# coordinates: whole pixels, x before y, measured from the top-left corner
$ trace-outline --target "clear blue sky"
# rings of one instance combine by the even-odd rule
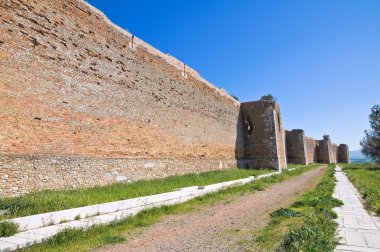
[[[359,149],[359,141],[364,135],[363,131],[369,127],[368,116],[371,106],[380,102],[380,0],[223,0],[150,0],[115,0],[111,1],[97,0],[87,1],[102,11],[114,22],[165,53],[171,54],[195,69],[204,77],[217,86],[225,89],[231,94],[237,95],[241,101],[250,101],[259,99],[263,94],[271,93],[277,98],[282,110],[284,124],[286,129],[301,128],[311,137],[319,139],[325,134],[330,134],[334,143],[349,143],[351,150]]]

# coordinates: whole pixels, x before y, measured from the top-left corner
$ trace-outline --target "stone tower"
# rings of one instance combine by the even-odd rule
[[[331,140],[329,136],[325,136],[323,140],[319,140],[318,153],[318,162],[323,163],[329,164],[332,163],[332,155],[333,157],[332,149],[332,145]]]
[[[307,154],[306,139],[305,135],[304,130],[300,129],[295,129],[291,131],[286,131],[286,145],[287,159],[288,163],[297,164],[307,165],[308,163]]]
[[[350,163],[350,160],[349,149],[348,145],[344,144],[340,144],[338,147],[338,162],[341,163]]]
[[[287,167],[285,144],[285,134],[282,123],[280,109],[279,105],[275,102],[271,101],[256,101],[252,102],[241,103],[241,108],[243,125],[244,153],[244,158],[246,161],[248,167],[268,167],[281,170]]]

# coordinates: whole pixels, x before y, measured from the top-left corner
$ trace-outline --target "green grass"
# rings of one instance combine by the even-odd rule
[[[239,179],[267,173],[274,171],[269,169],[260,169],[256,170],[248,169],[230,169],[228,170],[211,171],[198,174],[190,174],[173,176],[162,179],[158,179],[139,181],[131,183],[116,183],[111,185],[80,189],[49,190],[33,193],[18,197],[0,199],[0,210],[5,210],[6,215],[0,216],[0,220],[5,219],[55,211],[109,202],[150,195],[168,192],[179,188],[197,185],[202,186],[226,181]]]
[[[305,217],[302,223],[291,228],[289,233],[285,236],[281,245],[278,250],[286,252],[292,251],[296,252],[301,251],[325,251],[325,252],[334,250],[337,244],[337,239],[335,236],[337,225],[333,219],[337,217],[335,212],[332,209],[343,204],[341,201],[332,197],[335,186],[335,182],[334,171],[335,165],[330,165],[328,170],[320,182],[315,189],[308,192],[302,196],[300,200],[296,201],[292,206],[294,209],[304,213]]]
[[[246,236],[245,240],[240,241],[237,245],[243,245],[247,246],[246,251],[274,251],[280,244],[285,235],[289,232],[289,227],[297,225],[302,222],[302,212],[292,217],[284,215],[280,216],[272,216],[270,221],[266,227],[262,229],[252,231]],[[272,214],[277,215],[274,211]]]
[[[300,174],[318,166],[319,165],[310,165],[296,170],[285,172],[281,174],[266,178],[259,181],[254,181],[244,185],[232,187],[213,193],[208,194],[177,205],[157,207],[139,212],[136,216],[129,217],[125,219],[113,222],[111,224],[94,226],[86,230],[80,229],[69,229],[62,232],[51,238],[45,242],[25,249],[22,251],[86,251],[112,243],[122,242],[135,232],[138,232],[139,228],[146,227],[159,221],[166,215],[171,214],[177,214],[184,213],[198,209],[202,206],[209,205],[222,201],[228,202],[237,196],[256,191],[256,184],[260,183],[262,189],[274,183],[278,183],[286,179]]]
[[[292,251],[296,252],[303,251],[333,251],[337,243],[335,236],[336,224],[333,220],[337,215],[331,209],[342,204],[340,201],[331,197],[335,186],[334,170],[332,164],[322,177],[316,178],[319,182],[315,188],[307,192],[294,202],[290,208],[281,208],[270,214],[271,219],[267,227],[253,234],[254,235],[250,245],[253,251],[276,251],[287,252]]]
[[[12,222],[4,221],[2,222],[0,222],[0,237],[7,237],[12,236],[18,232],[18,225]]]
[[[281,208],[271,213],[270,215],[272,218],[277,217],[284,217],[282,216],[291,217],[299,217],[304,215],[300,212],[292,209],[286,208]]]
[[[340,165],[343,169],[349,179],[355,186],[360,192],[362,196],[365,201],[365,206],[367,210],[375,212],[378,215],[380,215],[380,167],[373,164],[368,164],[342,164]]]

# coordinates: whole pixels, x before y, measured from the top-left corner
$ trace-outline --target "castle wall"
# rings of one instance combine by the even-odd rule
[[[33,10],[31,11],[10,1],[1,2],[2,21],[1,68],[1,127],[1,152],[16,154],[82,154],[86,156],[160,158],[170,157],[183,158],[200,158],[221,157],[229,159],[235,159],[236,126],[239,110],[238,104],[217,93],[214,89],[189,74],[187,80],[181,76],[181,72],[161,58],[154,55],[141,46],[134,51],[127,46],[130,39],[112,28],[82,2],[81,1],[44,1],[23,3]]]
[[[282,169],[287,167],[285,147],[285,133],[282,124],[281,115],[279,107],[276,103],[272,102],[258,101],[254,102],[241,103],[242,114],[244,142],[244,158],[250,161],[250,167],[269,167],[277,169]]]
[[[150,179],[163,177],[175,174],[183,174],[195,172],[200,172],[223,169],[237,166],[236,161],[214,160],[154,159],[98,158],[100,157],[35,155],[0,155],[0,191],[1,195],[8,196],[23,194],[32,191],[37,191],[47,189],[73,188],[99,186],[117,182],[129,182],[144,179]]]
[[[338,162],[341,163],[350,163],[349,146],[345,144],[340,144],[338,147]]]
[[[301,148],[301,142],[294,141],[296,147],[291,154],[286,152],[286,144],[280,109],[277,103],[259,101],[240,104],[223,90],[216,87],[204,79],[195,71],[170,55],[161,52],[113,24],[99,11],[80,0],[47,0],[35,1],[5,0],[0,3],[0,196],[13,196],[45,189],[73,188],[162,177],[171,175],[239,167],[271,167],[280,170],[287,167],[287,154],[306,163],[318,161],[318,142],[306,138],[303,153],[297,153]],[[336,152],[344,159],[344,147]]]
[[[29,1],[5,0],[0,2],[0,154],[2,158],[1,174],[8,178],[1,182],[2,191],[0,195],[14,195],[34,190],[33,184],[26,183],[13,191],[5,188],[9,182],[16,184],[33,171],[29,155],[46,164],[56,157],[61,157],[66,160],[81,160],[89,157],[92,167],[92,179],[100,184],[117,181],[108,179],[108,168],[103,169],[105,160],[123,160],[127,162],[156,163],[155,167],[161,167],[162,160],[167,160],[167,166],[171,167],[162,172],[156,172],[157,177],[195,171],[226,168],[235,166],[237,157],[242,156],[243,142],[238,134],[239,103],[224,92],[203,79],[193,70],[186,67],[186,79],[183,72],[183,64],[174,58],[162,53],[136,38],[134,42],[135,49],[130,48],[132,36],[111,24],[104,16],[81,1],[72,0],[64,1],[53,0]],[[47,169],[43,172],[37,169],[44,176],[33,175],[37,184],[44,183],[46,187],[71,186],[71,182],[61,184],[50,182],[56,171]],[[77,161],[69,161],[60,167],[64,170],[75,170],[78,178],[90,176],[87,170],[77,169]],[[128,175],[134,171],[124,167],[126,176],[134,179],[147,177],[144,172]],[[94,183],[76,182],[77,186]],[[177,166],[175,170],[171,160],[176,160]],[[140,164],[140,169],[149,169]]]
[[[286,131],[286,147],[287,159],[288,163],[296,164],[300,164],[307,165],[308,163],[308,157],[306,140],[304,131],[300,129],[296,129],[291,131]]]

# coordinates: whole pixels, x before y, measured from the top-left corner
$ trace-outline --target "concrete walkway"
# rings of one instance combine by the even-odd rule
[[[334,209],[338,216],[337,221],[339,225],[338,230],[338,234],[341,238],[340,243],[336,248],[335,251],[344,252],[349,251],[380,252],[380,218],[375,215],[368,214],[361,202],[361,196],[353,185],[342,171],[340,167],[336,167],[336,175],[337,182],[334,193],[334,197],[343,201],[344,205],[341,206]]]

